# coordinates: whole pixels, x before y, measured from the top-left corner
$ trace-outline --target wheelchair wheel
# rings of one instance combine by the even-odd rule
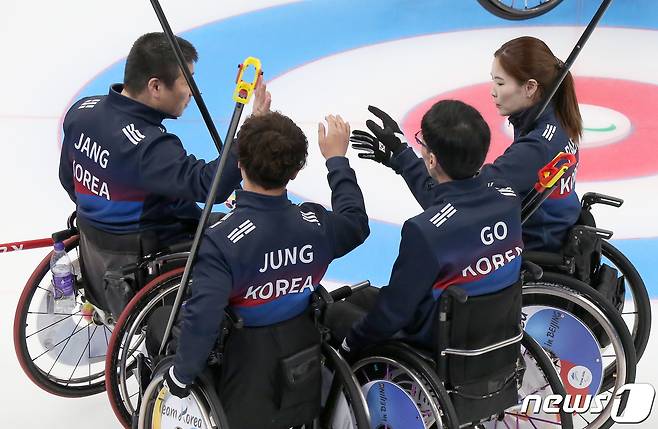
[[[518,385],[519,393],[519,405],[523,404],[529,395],[536,395],[543,399],[554,394],[564,397],[566,393],[564,386],[549,356],[531,336],[524,332],[521,347],[522,360],[519,365],[520,381]],[[540,410],[530,413],[521,411],[520,407],[513,407],[504,411],[498,418],[484,423],[483,426],[489,428],[504,427],[553,428],[560,427],[564,429],[574,428],[572,415],[563,411],[558,415],[545,413]]]
[[[229,429],[227,419],[210,378],[202,375],[190,389],[190,395],[186,398],[180,399],[169,394],[168,389],[163,386],[163,373],[169,369],[170,365],[159,365],[152,380],[145,389],[139,408],[138,429],[147,429],[176,428],[182,426],[203,429]]]
[[[632,335],[638,362],[641,358],[648,343],[651,329],[651,306],[649,297],[643,280],[633,265],[620,251],[607,241],[603,241],[602,246],[602,252],[605,260],[602,262],[611,263],[623,277],[625,282],[625,290],[631,294],[630,300],[626,294],[626,300],[621,314],[627,324]]]
[[[344,428],[371,429],[370,417],[365,399],[348,363],[333,348],[325,342],[322,345],[322,351],[325,362],[325,370],[334,373],[330,376],[331,384],[327,397],[324,401],[320,417],[320,428]],[[313,429],[310,426],[304,429]]]
[[[84,290],[78,290],[76,294],[77,307],[69,313],[53,313],[53,293],[50,280],[50,253],[41,262],[28,280],[20,297],[15,314],[13,330],[15,352],[21,366],[29,378],[38,386],[49,393],[66,397],[83,397],[101,392],[105,389],[104,374],[104,362],[112,327],[107,325],[102,311],[95,308],[84,299]],[[80,280],[80,272],[78,260],[78,235],[63,242]]]
[[[367,352],[372,355],[359,360],[354,366],[355,376],[367,393],[373,392],[379,395],[378,401],[385,395],[389,402],[387,410],[389,420],[394,413],[408,420],[396,422],[399,427],[431,429],[446,428],[458,428],[460,423],[448,394],[434,369],[434,364],[406,345],[398,343],[391,343],[374,347]],[[519,405],[503,411],[495,418],[480,423],[482,427],[493,428],[501,427],[534,428],[573,428],[571,415],[563,412],[558,416],[539,413],[535,414],[520,413],[520,406],[525,396],[531,394],[545,397],[551,394],[564,395],[564,389],[550,359],[537,343],[529,335],[524,335],[522,342],[522,356],[523,362],[519,361]],[[373,425],[378,423],[382,416],[377,413],[378,404],[368,394],[369,404],[375,407],[372,411]],[[405,398],[389,385],[394,384],[407,394]],[[418,414],[408,412],[410,403],[415,403]],[[399,409],[394,409],[390,404],[397,405]]]
[[[554,9],[563,0],[528,0],[517,2],[513,0],[478,0],[479,3],[488,11],[498,17],[509,20],[524,20],[534,18],[542,15]]]
[[[368,356],[357,361],[352,367],[355,376],[365,394],[371,413],[372,427],[386,427],[381,424],[393,427],[404,427],[409,429],[450,428],[459,428],[459,423],[456,412],[442,383],[436,374],[431,364],[412,349],[404,344],[391,342],[369,348],[367,352]],[[392,404],[397,404],[397,411],[390,408]],[[401,421],[389,421],[398,417]]]
[[[538,281],[526,281],[523,286],[523,308],[525,329],[549,353],[558,369],[567,393],[593,395],[608,391],[613,394],[622,386],[635,380],[636,363],[635,350],[631,336],[623,320],[615,308],[600,294],[587,285],[568,276],[544,271],[544,277]],[[606,427],[613,423],[610,417],[614,401],[609,401],[603,411],[594,413],[589,409],[574,413],[574,426],[592,428]]]
[[[149,358],[145,345],[145,328],[149,317],[157,308],[172,304],[179,287],[184,268],[177,268],[153,279],[137,293],[125,308],[115,326],[114,331],[109,343],[105,366],[105,387],[114,412],[117,417],[124,427],[130,428],[133,416],[138,408],[140,385],[136,376],[137,372],[136,358],[139,353],[144,357],[145,364],[152,367],[154,363]]]

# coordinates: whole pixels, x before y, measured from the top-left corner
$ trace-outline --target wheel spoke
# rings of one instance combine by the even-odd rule
[[[55,349],[61,344],[66,341],[70,340],[70,338],[83,331],[84,327],[74,332],[68,337],[67,338],[60,341],[36,357],[32,359],[34,363],[37,359],[51,351]],[[79,325],[76,325],[76,329],[77,327]]]
[[[591,424],[591,421],[587,420],[581,413],[574,413],[574,414],[582,419],[586,422],[588,426]]]
[[[68,317],[65,317],[54,322],[28,335],[25,336],[26,340],[34,335],[62,322],[63,321],[68,319],[73,316],[77,315],[79,313],[75,313],[73,314],[65,315]],[[28,325],[26,322],[25,326],[27,327]],[[42,313],[45,314],[50,314],[48,313]]]
[[[66,340],[66,341],[64,345],[58,354],[50,369],[47,374],[49,376],[54,367],[57,363],[64,350],[65,350],[72,337],[76,334],[75,329],[79,326],[80,322],[83,319],[79,319],[71,334]],[[85,328],[82,328],[79,332],[83,330]]]
[[[538,392],[550,386],[549,383],[548,383],[543,386],[529,393],[528,395],[536,394]]]
[[[91,335],[89,334],[90,326],[91,325],[87,325],[86,327],[88,339],[84,349],[83,350],[74,367],[70,377],[69,376],[69,380],[74,377],[73,376],[79,365],[86,351],[89,350],[89,357],[91,357],[90,354],[91,349],[90,344],[92,338],[95,332],[96,332],[97,326],[94,329],[94,330]],[[66,383],[67,387],[70,383]]]
[[[506,414],[510,415],[515,416],[518,418],[527,418],[539,422],[551,424],[558,425],[561,423],[554,421],[540,418],[536,417],[531,417],[527,415],[521,414],[514,412],[506,412]]]

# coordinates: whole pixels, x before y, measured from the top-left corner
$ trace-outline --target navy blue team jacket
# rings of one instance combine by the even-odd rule
[[[237,192],[235,209],[205,233],[192,275],[191,296],[183,306],[181,331],[175,363],[175,376],[183,383],[190,384],[202,370],[218,336],[225,306],[229,305],[243,318],[245,326],[257,327],[274,324],[300,315],[308,307],[310,295],[319,283],[331,261],[344,255],[362,243],[369,234],[368,220],[361,191],[346,157],[334,157],[327,160],[328,180],[332,193],[332,212],[315,203],[292,204],[285,193],[277,197],[242,191]]]
[[[512,285],[519,279],[521,263],[522,241],[520,215],[520,200],[512,189],[501,182],[491,183],[479,175],[469,179],[433,185],[435,201],[422,213],[406,221],[402,228],[399,254],[394,264],[389,284],[381,289],[374,307],[363,319],[354,325],[347,338],[347,344],[354,350],[398,335],[425,347],[432,348],[438,298],[446,288],[458,285],[473,296],[495,292]]]
[[[514,142],[493,163],[484,165],[480,174],[491,180],[502,177],[523,198],[534,186],[538,179],[538,171],[547,164],[560,152],[573,153],[578,161],[578,144],[571,141],[555,116],[553,106],[549,105],[537,121],[535,127],[528,133],[522,136],[519,130],[528,115],[532,114],[532,108],[508,117],[514,128]],[[558,251],[564,242],[567,232],[577,221],[580,215],[581,207],[575,188],[577,163],[570,168],[559,182],[551,195],[528,220],[523,227],[523,239],[526,250]],[[428,174],[422,159],[416,156],[411,148],[407,148],[392,159],[392,165],[398,174],[402,175],[417,200],[424,209],[434,204],[436,183]]]
[[[184,220],[198,220],[201,212],[196,202],[205,202],[220,158],[208,163],[187,154],[178,137],[166,131],[161,121],[173,117],[122,95],[122,85],[116,84],[111,87],[107,96],[86,97],[76,102],[66,114],[63,125],[64,133],[59,172],[60,181],[77,207],[77,214],[98,229],[109,233],[124,234],[154,229],[163,241],[176,234]],[[223,175],[216,201],[223,202],[242,181],[236,159],[231,155]]]
[[[560,152],[572,153],[579,160],[579,145],[572,141],[556,117],[553,106],[549,105],[536,122],[534,128],[527,134],[521,135],[519,130],[529,115],[534,114],[533,110],[529,109],[510,116],[509,121],[514,127],[514,142],[492,163],[484,166],[481,173],[490,178],[504,177],[522,198],[532,189],[537,180],[537,172],[548,163]],[[578,162],[563,175],[550,196],[528,220],[523,227],[525,248],[531,250],[558,251],[564,242],[568,231],[578,220],[581,210],[579,199],[575,191],[575,185]]]

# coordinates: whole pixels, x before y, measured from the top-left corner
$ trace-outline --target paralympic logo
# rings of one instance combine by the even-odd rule
[[[610,391],[595,395],[572,395],[568,394],[564,396],[554,394],[543,397],[537,394],[532,394],[525,397],[521,405],[521,412],[527,414],[529,410],[533,413],[543,412],[547,414],[556,414],[562,411],[566,413],[587,413],[599,414],[606,408],[612,399],[611,417],[615,423],[640,424],[648,418],[653,407],[655,396],[655,389],[651,384],[641,383],[630,383],[623,386],[613,395]]]

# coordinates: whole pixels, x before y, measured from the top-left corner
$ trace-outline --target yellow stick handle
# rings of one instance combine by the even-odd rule
[[[250,100],[255,88],[258,79],[262,74],[262,70],[260,59],[250,56],[245,59],[243,63],[238,66],[239,70],[236,80],[236,87],[233,94],[233,99],[236,103],[247,104]],[[254,78],[252,82],[247,82],[243,80],[243,75],[249,66],[253,66],[255,70]]]

